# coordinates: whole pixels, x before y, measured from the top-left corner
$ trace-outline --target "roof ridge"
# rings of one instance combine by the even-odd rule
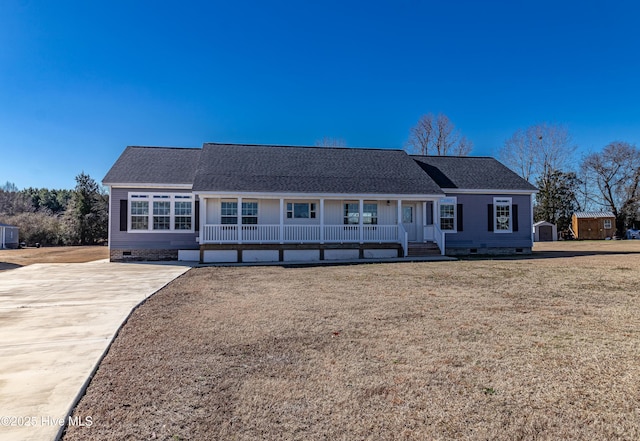
[[[134,145],[130,145],[126,147],[128,148],[149,149],[164,149],[185,150],[202,150],[202,148],[200,147],[191,147],[169,146],[144,146]]]
[[[338,146],[321,146],[299,145],[261,144],[237,143],[228,143],[206,142],[202,146],[208,145],[221,146],[231,146],[236,147],[240,146],[249,147],[268,147],[287,148],[310,149],[335,150],[346,150],[361,151],[365,150],[382,151],[404,151],[403,149],[397,148],[371,147],[352,147],[346,146],[342,147]]]
[[[433,158],[452,158],[475,159],[490,159],[495,160],[497,159],[491,156],[475,156],[453,155],[424,155],[414,154],[410,154],[408,155],[412,157]]]

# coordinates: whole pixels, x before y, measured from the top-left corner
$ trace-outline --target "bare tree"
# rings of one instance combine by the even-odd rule
[[[317,147],[346,147],[347,145],[345,140],[341,138],[337,138],[327,137],[326,136],[318,140],[316,140],[315,145]]]
[[[554,172],[571,168],[570,163],[576,148],[566,127],[561,125],[542,123],[523,129],[519,129],[506,141],[498,153],[499,159],[506,165],[532,184],[542,178],[544,179]]]
[[[421,116],[416,125],[410,129],[410,134],[404,149],[411,153],[423,155],[436,155],[440,156],[451,155],[465,156],[469,154],[473,147],[473,143],[467,138],[459,133],[455,128],[455,126],[446,115],[442,114],[435,116],[431,113]]]
[[[618,234],[622,234],[626,227],[638,218],[638,209],[640,205],[640,150],[626,142],[616,141],[609,144],[599,153],[592,153],[584,158],[581,167],[588,185],[593,188],[591,195],[599,205],[613,212],[616,217],[616,228]]]

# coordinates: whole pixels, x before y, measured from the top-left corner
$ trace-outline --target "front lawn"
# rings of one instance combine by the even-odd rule
[[[304,268],[258,267],[193,269],[154,296],[134,313],[113,345],[74,414],[80,417],[92,416],[92,427],[70,427],[63,440],[259,440],[263,439],[336,440],[425,440],[640,439],[640,258],[638,242],[619,242],[626,255],[596,251],[590,255],[536,259],[383,264]]]

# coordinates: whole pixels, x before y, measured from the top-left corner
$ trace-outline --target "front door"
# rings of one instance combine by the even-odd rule
[[[415,208],[415,204],[403,204],[402,209],[402,223],[404,227],[408,234],[408,241],[417,241],[417,236],[416,223],[415,216],[416,212]]]

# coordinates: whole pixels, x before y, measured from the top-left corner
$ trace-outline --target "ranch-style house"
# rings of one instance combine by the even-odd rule
[[[222,262],[299,262],[396,257],[434,253],[450,255],[530,253],[532,248],[532,203],[536,188],[491,157],[411,156],[401,150],[350,148],[301,147],[204,143],[203,148],[127,147],[102,181],[110,190],[109,237],[110,259],[114,261],[137,260],[189,260],[203,263]]]

